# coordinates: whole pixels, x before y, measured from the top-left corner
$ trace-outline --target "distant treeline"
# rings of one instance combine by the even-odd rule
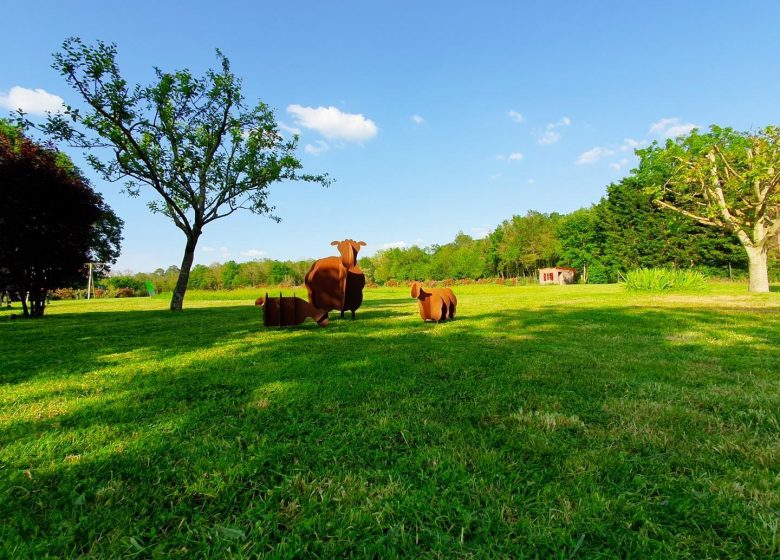
[[[460,232],[452,243],[425,247],[393,248],[377,252],[373,257],[361,257],[358,262],[370,283],[406,282],[412,280],[448,280],[494,278],[520,278],[535,279],[539,268],[558,265],[577,268],[579,281],[594,283],[616,282],[627,271],[641,267],[697,268],[711,277],[745,277],[747,270],[746,253],[736,239],[716,230],[698,225],[678,214],[655,207],[631,176],[608,187],[607,194],[599,203],[566,215],[531,211],[523,216],[514,216],[501,224],[484,239],[475,239]],[[225,289],[274,285],[300,285],[313,260],[299,261],[262,260],[241,263],[231,262],[195,266],[190,274],[189,287],[196,289]],[[173,290],[179,269],[173,266],[124,278],[141,292],[145,281],[153,282],[158,292]],[[780,276],[776,239],[770,253],[770,274],[776,281]],[[122,287],[123,279],[115,277],[110,280],[113,287]]]

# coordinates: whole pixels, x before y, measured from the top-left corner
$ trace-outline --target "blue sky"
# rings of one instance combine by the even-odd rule
[[[447,243],[459,230],[479,238],[506,218],[530,210],[568,212],[599,200],[608,184],[626,174],[634,161],[633,147],[698,126],[719,125],[748,129],[780,122],[780,43],[777,39],[780,10],[779,2],[483,2],[456,8],[453,2],[110,2],[104,1],[9,3],[0,10],[6,23],[1,38],[0,113],[19,103],[42,108],[56,95],[75,105],[79,101],[51,67],[51,55],[68,35],[117,43],[121,68],[130,82],[148,83],[154,65],[169,70],[186,67],[198,74],[216,63],[214,48],[222,49],[243,81],[247,101],[261,99],[276,109],[278,121],[301,131],[300,156],[307,171],[328,173],[337,181],[328,189],[306,184],[275,184],[271,198],[283,223],[246,213],[209,224],[200,240],[196,263],[257,258],[298,259],[332,254],[330,241],[349,237],[366,241],[365,255],[390,245]],[[111,206],[126,222],[122,254],[115,268],[147,271],[181,262],[184,235],[162,216],[150,215],[142,199],[131,199],[84,168]]]

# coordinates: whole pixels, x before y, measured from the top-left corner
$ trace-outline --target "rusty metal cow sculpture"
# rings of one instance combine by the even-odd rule
[[[421,318],[425,321],[433,321],[438,322],[449,319],[454,319],[456,313],[457,299],[453,291],[449,288],[431,288],[423,287],[420,282],[414,282],[411,286],[411,297],[418,299],[418,305]]]
[[[355,311],[361,306],[363,298],[363,289],[365,285],[365,276],[357,264],[357,255],[361,247],[367,244],[363,241],[355,241],[351,239],[346,239],[340,242],[335,240],[330,244],[337,247],[341,257],[328,257],[315,261],[304,279],[309,295],[309,301],[315,308],[326,311],[339,310],[343,319],[344,311],[351,311],[353,320],[355,316]]]
[[[269,297],[266,292],[265,298],[258,298],[255,302],[256,307],[263,307],[264,313],[264,326],[276,326],[278,327],[299,325],[304,322],[307,317],[311,317],[321,327],[327,326],[328,322],[327,312],[316,308],[308,302],[300,298],[294,296],[290,297],[278,296],[280,297]]]

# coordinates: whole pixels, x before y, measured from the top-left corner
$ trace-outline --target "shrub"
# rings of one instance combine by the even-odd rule
[[[50,298],[53,300],[71,300],[76,298],[75,290],[71,288],[59,288],[50,292]]]
[[[611,278],[607,269],[604,265],[598,262],[594,262],[587,268],[587,283],[592,284],[606,284],[611,282]]]
[[[130,287],[121,287],[116,290],[116,295],[115,297],[119,298],[136,297],[136,290]]]
[[[68,300],[87,299],[87,293],[85,289],[77,289],[66,287],[64,288],[59,288],[54,290],[49,293],[49,298],[52,300]]]
[[[640,291],[667,291],[671,290],[684,291],[702,290],[706,285],[705,276],[697,270],[685,269],[687,270],[660,268],[640,268],[628,272],[624,278],[626,286],[629,290]]]

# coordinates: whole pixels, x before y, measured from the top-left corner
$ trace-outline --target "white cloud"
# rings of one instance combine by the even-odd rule
[[[425,123],[425,119],[421,116],[416,114],[412,116],[411,115],[411,119],[415,124],[420,125]]]
[[[507,155],[501,154],[497,154],[495,157],[496,160],[501,161],[505,160],[508,161],[519,161],[524,158],[524,154],[521,152],[513,152]]]
[[[287,112],[294,116],[297,124],[305,128],[315,130],[327,138],[332,139],[341,139],[349,141],[360,142],[370,139],[377,135],[378,129],[375,123],[361,114],[353,114],[345,113],[334,107],[306,107],[296,104],[287,106]]]
[[[490,180],[496,180],[501,178],[502,176],[501,172],[496,174],[494,174],[489,177]]]
[[[218,247],[208,246],[202,246],[201,251],[205,253],[217,253],[219,258],[225,259],[230,257],[231,253],[228,247],[222,246]]]
[[[266,254],[265,251],[260,250],[256,249],[250,249],[248,250],[240,252],[242,256],[255,259],[260,257]]]
[[[281,121],[279,121],[278,126],[279,129],[294,135],[300,135],[301,133],[301,129],[296,127],[293,127]]]
[[[560,139],[561,135],[554,130],[546,130],[540,138],[539,137],[538,143],[543,145],[547,145],[555,143]]]
[[[406,243],[403,241],[395,241],[397,242],[392,242],[383,244],[381,247],[382,249],[401,248],[402,248],[406,247]]]
[[[671,118],[663,118],[652,124],[648,132],[661,138],[675,138],[679,136],[687,134],[695,128],[699,128],[698,125],[691,123],[682,123],[678,117]]]
[[[514,110],[510,110],[509,112],[508,110],[507,116],[512,120],[517,123],[521,123],[525,120],[524,116],[520,113]]]
[[[630,138],[626,138],[620,146],[614,147],[609,147],[601,146],[595,147],[581,154],[575,162],[580,165],[587,164],[593,164],[603,158],[612,156],[618,153],[624,153],[634,149],[642,144],[642,143]]]
[[[604,147],[595,147],[581,154],[575,162],[580,165],[597,163],[596,162],[603,157],[607,157],[615,154],[615,151]]]
[[[317,140],[316,144],[305,144],[304,151],[310,154],[317,156],[329,150],[330,148],[329,144],[321,140]]]
[[[610,163],[609,165],[612,169],[619,170],[627,165],[628,165],[629,161],[627,158],[623,158],[617,162]]]
[[[13,86],[9,92],[0,92],[0,106],[4,107],[13,111],[20,109],[29,114],[44,115],[47,111],[56,112],[63,110],[64,100],[60,97],[50,93],[40,88],[34,89],[29,89],[18,86]]]
[[[570,125],[572,121],[569,117],[564,117],[556,122],[547,124],[545,130],[538,140],[538,143],[542,145],[547,145],[555,143],[561,138],[561,133],[557,130]]]

